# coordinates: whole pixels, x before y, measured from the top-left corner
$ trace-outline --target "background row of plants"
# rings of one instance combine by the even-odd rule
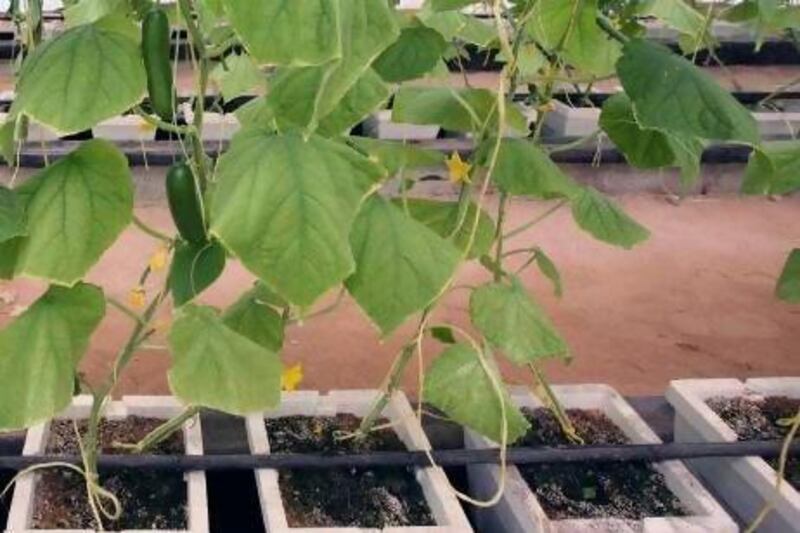
[[[559,209],[570,209],[576,224],[594,238],[628,249],[646,240],[649,232],[598,190],[581,185],[554,164],[539,138],[555,89],[564,82],[586,87],[597,80],[617,75],[624,90],[604,103],[600,126],[635,168],[678,168],[686,184],[698,179],[702,151],[710,140],[737,143],[754,148],[743,180],[746,193],[784,194],[799,185],[800,146],[795,142],[761,143],[752,115],[687,59],[644,39],[643,17],[654,17],[678,31],[687,54],[716,46],[709,29],[716,18],[725,17],[753,26],[762,35],[783,31],[797,20],[797,8],[768,0],[700,11],[683,1],[520,0],[512,1],[429,0],[419,13],[398,12],[388,0],[184,0],[165,7],[146,0],[83,0],[67,3],[65,31],[43,41],[40,0],[13,9],[24,43],[13,106],[0,134],[4,157],[13,165],[31,120],[70,135],[131,109],[156,126],[180,135],[184,161],[169,171],[171,208],[179,233],[171,236],[135,218],[132,174],[120,149],[103,140],[87,141],[28,180],[0,190],[0,278],[35,277],[50,286],[37,301],[0,331],[0,430],[24,428],[54,416],[81,390],[95,396],[94,408],[84,440],[86,477],[96,484],[97,429],[103,405],[137,350],[156,333],[155,318],[171,299],[174,309],[169,334],[171,391],[187,405],[187,413],[165,425],[168,432],[202,406],[239,414],[276,407],[280,398],[284,328],[319,312],[318,300],[331,291],[349,294],[386,338],[413,316],[417,326],[390,366],[382,398],[360,428],[368,432],[409,363],[432,337],[445,346],[426,369],[421,396],[457,421],[505,444],[525,433],[529,423],[510,402],[496,364],[499,357],[529,368],[534,389],[551,402],[540,362],[547,358],[569,359],[569,349],[521,279],[543,274],[560,296],[563,284],[556,265],[534,241],[510,250],[507,241]],[[131,285],[143,287],[168,263],[154,290],[138,290],[130,303],[117,301],[83,278],[132,222],[164,247]],[[392,120],[471,134],[472,150],[447,156],[411,145],[350,136],[350,128],[392,100]],[[242,128],[218,160],[203,151],[203,100],[211,77],[225,84],[232,96],[256,77],[267,91],[237,112]],[[505,64],[495,89],[408,86],[407,81],[441,75],[469,44],[496,51]],[[105,381],[87,384],[77,369],[109,305],[131,317],[132,331]],[[197,85],[191,124],[177,123],[165,17],[188,30]],[[469,289],[472,333],[435,321],[436,304],[453,290],[459,267],[469,260],[483,265],[492,281]],[[225,310],[203,305],[197,297],[218,279],[228,262],[239,261],[258,281]],[[415,167],[447,164],[458,200],[441,201],[415,197]],[[507,228],[504,212],[513,196],[554,201],[520,228]],[[800,300],[800,251],[792,253],[778,292],[787,299]],[[539,110],[537,121],[530,127],[513,96],[523,84],[529,88],[525,103]],[[460,10],[483,3],[492,17],[480,20]],[[512,270],[506,260],[524,255],[523,267]],[[490,187],[498,189],[498,202],[486,201]]]

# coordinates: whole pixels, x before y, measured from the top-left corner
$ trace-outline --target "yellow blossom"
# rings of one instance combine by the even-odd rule
[[[289,392],[296,390],[303,379],[303,368],[301,362],[287,368],[282,372],[281,379],[281,386],[282,390]]]
[[[149,267],[151,271],[156,272],[160,271],[164,269],[166,265],[168,257],[168,251],[166,246],[160,246],[156,251],[150,258],[149,263]]]
[[[449,172],[449,180],[453,183],[457,184],[463,182],[468,183],[470,182],[469,173],[472,167],[472,165],[462,160],[458,152],[453,152],[450,158],[445,161]]]
[[[147,134],[153,132],[157,129],[155,125],[148,121],[144,119],[140,119],[138,126],[139,129],[142,133]]]
[[[146,304],[146,293],[144,287],[138,286],[130,290],[128,297],[128,301],[131,307],[135,309],[142,309]]]

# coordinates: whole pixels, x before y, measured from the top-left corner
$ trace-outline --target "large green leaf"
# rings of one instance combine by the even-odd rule
[[[289,69],[284,70],[270,88],[269,98],[273,111],[279,119],[290,126],[313,129],[319,120],[335,110],[340,102],[383,50],[394,41],[399,33],[395,17],[384,0],[364,0],[357,2],[345,1],[340,3],[340,14],[342,34],[342,58],[325,66]]]
[[[128,3],[124,0],[80,0],[71,5],[67,5],[63,12],[64,20],[66,27],[71,27],[95,22],[113,13],[125,14],[129,8]]]
[[[0,331],[0,373],[4,378],[0,393],[0,430],[11,430],[29,427],[53,416],[68,406],[73,396],[75,372],[86,350],[91,335],[99,324],[105,312],[105,299],[100,288],[80,283],[71,288],[52,287],[20,316]]]
[[[393,122],[429,125],[439,125],[448,130],[464,132],[479,130],[486,124],[489,132],[495,132],[497,128],[496,97],[494,92],[484,89],[457,89],[445,87],[430,88],[405,86],[400,89],[395,97],[392,116]],[[516,106],[509,104],[507,108],[507,125],[519,132],[527,130],[527,121]]]
[[[362,200],[383,176],[381,168],[346,146],[315,136],[306,141],[299,134],[274,135],[267,131],[254,129],[243,131],[234,138],[229,149],[219,160],[216,189],[211,201],[210,231],[219,237],[225,246],[240,258],[246,267],[291,302],[303,306],[310,305],[324,292],[348,276],[354,268],[349,242],[351,224]]]
[[[642,128],[637,122],[630,99],[622,92],[611,97],[604,103],[599,122],[600,126],[614,143],[623,153],[630,164],[639,168],[657,168],[671,165],[675,161],[675,156],[671,148],[667,135],[662,131]]]
[[[601,30],[596,21],[599,12],[597,0],[538,0],[528,21],[526,27],[534,39],[552,51],[559,49],[566,62],[583,71],[599,76],[604,76],[613,72],[615,63],[620,54],[620,45]]]
[[[568,198],[579,192],[579,186],[554,163],[547,153],[528,140],[507,138],[502,140],[497,161],[492,178],[503,191],[515,195],[525,195],[548,199],[555,198]],[[488,166],[497,139],[489,139],[479,148],[479,160],[482,165]]]
[[[27,233],[25,221],[25,216],[24,203],[13,190],[0,186],[0,243],[7,241],[15,237],[21,236]]]
[[[573,199],[572,209],[573,217],[579,226],[599,240],[628,249],[646,240],[649,236],[649,231],[630,217],[610,199],[589,186]]]
[[[225,100],[231,100],[242,95],[249,94],[255,89],[265,85],[265,77],[247,54],[231,54],[226,57],[224,63],[217,64],[209,75],[219,89],[220,93]]]
[[[633,104],[638,123],[644,128],[659,129],[679,135],[714,140],[732,140],[757,145],[759,138],[757,127],[753,116],[713,79],[685,59],[663,46],[637,39],[626,42],[623,55],[616,66],[622,84]]]
[[[280,381],[282,366],[278,356],[272,351],[256,343],[225,325],[222,319],[213,308],[188,304],[178,311],[169,336],[173,362],[169,374],[169,381],[172,392],[185,403],[224,411],[233,414],[242,415],[278,406],[280,399]]]
[[[261,63],[292,66],[303,66],[323,64],[342,56],[341,36],[340,5],[339,0],[223,0],[232,25],[251,55]]]
[[[364,74],[350,89],[334,110],[330,113],[319,123],[318,130],[319,134],[332,136],[348,133],[350,129],[360,122],[379,106],[387,101],[391,93],[390,89],[375,71],[367,70]]]
[[[14,104],[15,111],[23,112],[37,120],[65,134],[78,132],[90,128],[102,120],[121,114],[139,101],[145,92],[145,74],[138,43],[124,31],[110,24],[101,24],[101,22],[79,26],[68,30],[37,48],[24,64],[17,87],[17,99]]]
[[[568,346],[556,331],[545,314],[533,300],[518,280],[514,279],[511,284],[493,283],[481,286],[473,291],[470,300],[470,314],[473,323],[493,346],[502,351],[510,360],[519,365],[530,363],[545,358],[556,356],[568,357]]]
[[[174,305],[178,307],[193,299],[216,281],[223,272],[226,262],[226,254],[224,248],[218,243],[214,241],[203,244],[197,244],[180,241],[176,245],[169,275],[169,287],[172,294]]]
[[[434,68],[437,64],[447,44],[438,31],[423,26],[406,28],[401,33],[399,39],[388,48],[378,57],[373,66],[383,79],[389,82],[400,82],[414,79],[420,77]]]
[[[112,144],[103,140],[92,140],[84,143],[77,149],[48,167],[17,190],[26,203],[28,237],[22,240],[15,256],[15,272],[52,281],[57,283],[71,285],[83,277],[131,221],[133,206],[133,185],[126,157]]]
[[[541,249],[537,248],[535,252],[534,260],[539,270],[553,285],[554,293],[557,297],[561,297],[563,293],[563,285],[560,273],[557,267],[550,257]]]
[[[454,271],[459,261],[459,253],[452,244],[439,237],[435,232],[407,215],[398,207],[378,196],[373,196],[365,203],[353,225],[350,241],[356,261],[356,272],[345,282],[349,292],[384,334],[390,333],[411,314],[421,310],[437,296]]]
[[[782,300],[793,303],[800,303],[800,249],[795,248],[790,254],[784,266],[776,287],[776,296]]]
[[[385,0],[361,0],[357,2],[340,0],[342,27],[342,58],[336,62],[334,68],[326,78],[319,100],[320,117],[323,117],[335,109],[339,102],[382,52],[396,40],[400,32],[393,12]]]
[[[711,24],[707,24],[706,16],[687,3],[683,0],[646,0],[637,10],[639,14],[658,18],[670,27],[685,35],[694,46],[702,48],[713,42],[708,30]]]
[[[800,142],[792,140],[793,141],[777,141],[766,143],[760,146],[751,153],[745,172],[745,176],[742,186],[742,192],[746,194],[787,194],[800,188]]]
[[[407,199],[405,206],[412,217],[425,225],[440,236],[453,242],[462,252],[466,251],[472,231],[476,214],[476,205],[472,202],[462,211],[458,202],[443,202],[425,199]],[[487,253],[493,244],[495,236],[495,225],[493,219],[481,208],[478,215],[478,223],[470,251],[467,257],[473,259]],[[401,200],[395,200],[396,204],[403,208],[404,204]]]
[[[494,375],[502,390],[503,403],[501,403],[489,377],[474,349],[458,343],[446,349],[431,365],[425,373],[424,392],[425,400],[443,411],[450,418],[497,442],[501,441],[502,429],[502,406],[505,405],[508,443],[512,443],[524,435],[530,426],[522,414],[513,404],[499,376]]]
[[[270,304],[272,297],[268,289],[261,284],[257,284],[253,288],[246,292],[232,305],[225,311],[222,318],[226,326],[262,346],[276,353],[281,350],[284,338],[284,320]]]

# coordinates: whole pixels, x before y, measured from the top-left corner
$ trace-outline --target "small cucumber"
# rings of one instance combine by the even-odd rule
[[[170,56],[170,26],[167,14],[163,9],[154,6],[145,15],[142,25],[142,36],[141,43],[143,59],[147,76],[148,91],[152,109],[163,121],[172,122],[173,118],[174,86]]]
[[[172,166],[168,172],[166,179],[166,190],[169,207],[175,224],[182,238],[190,243],[199,244],[207,243],[207,239],[202,202],[200,192],[197,187],[193,173],[189,165],[181,162]]]

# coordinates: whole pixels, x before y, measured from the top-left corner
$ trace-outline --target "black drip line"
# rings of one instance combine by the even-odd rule
[[[403,452],[376,452],[365,454],[335,455],[327,454],[271,454],[267,455],[245,454],[217,455],[101,455],[98,460],[99,467],[106,469],[128,469],[137,468],[172,471],[221,471],[267,469],[317,469],[390,466],[431,466],[430,459],[424,450]],[[510,464],[609,462],[643,461],[652,462],[701,458],[733,458],[751,456],[770,458],[779,457],[784,442],[780,441],[741,441],[721,443],[683,443],[541,447],[512,447],[507,449],[506,462]],[[444,468],[480,464],[496,464],[500,462],[500,449],[471,449],[431,450],[435,464]],[[37,465],[59,462],[81,465],[81,457],[57,455],[23,456],[1,455],[0,469],[21,470]],[[800,440],[789,445],[789,456],[800,456]]]

